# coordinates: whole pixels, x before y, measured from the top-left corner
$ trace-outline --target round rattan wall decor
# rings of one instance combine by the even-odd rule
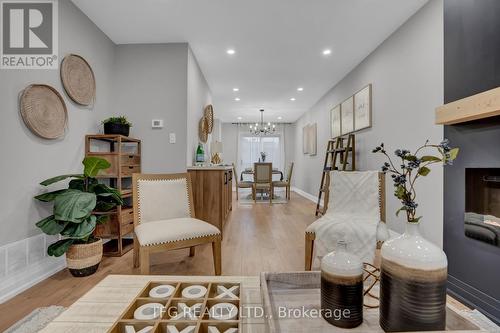
[[[80,105],[87,106],[92,105],[95,99],[96,87],[94,74],[92,69],[86,60],[81,56],[73,54],[68,54],[62,61],[60,74],[64,89],[70,98],[76,103]]]
[[[199,139],[202,143],[206,143],[208,139],[208,120],[206,117],[202,117],[200,120],[199,125]]]
[[[64,135],[67,122],[67,110],[66,105],[62,97],[54,87],[42,84],[34,84],[25,88],[22,92],[20,98],[20,112],[24,122],[31,131],[38,136],[47,139],[56,139]]]
[[[213,130],[214,118],[213,106],[210,104],[206,106],[204,110],[204,116],[207,120],[208,124],[208,133],[212,133]]]

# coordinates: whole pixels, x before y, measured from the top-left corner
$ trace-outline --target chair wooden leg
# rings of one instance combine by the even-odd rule
[[[139,251],[140,257],[140,270],[142,275],[149,275],[150,271],[150,255],[149,250],[145,247],[140,247]]]
[[[238,187],[236,187],[236,199],[238,202],[239,198]]]
[[[254,185],[252,188],[252,193],[254,201],[255,204],[256,202],[256,194],[257,196],[256,192],[256,188]]]
[[[133,267],[135,268],[139,267],[140,263],[139,248],[140,246],[137,238],[134,232],[133,249]]]
[[[215,275],[221,275],[221,240],[219,239],[213,242],[212,241],[212,246],[214,265],[215,271]]]
[[[274,193],[274,189],[272,185],[269,190],[270,194],[269,192],[270,204],[272,204],[272,200]]]
[[[189,253],[189,257],[194,257],[195,255],[195,246],[191,246],[193,247],[190,247]]]
[[[314,244],[315,234],[311,233],[305,233],[305,269],[306,271],[310,271],[312,266],[312,259]]]

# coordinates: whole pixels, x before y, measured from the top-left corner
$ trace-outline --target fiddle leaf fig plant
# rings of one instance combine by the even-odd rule
[[[406,149],[398,149],[394,151],[394,155],[398,158],[394,161],[387,153],[383,142],[371,152],[382,154],[386,157],[387,161],[382,165],[381,172],[390,173],[394,184],[394,195],[403,204],[396,212],[396,216],[403,211],[406,213],[407,221],[411,223],[418,223],[422,216],[418,216],[416,211],[418,206],[416,202],[417,195],[415,185],[417,180],[421,177],[427,176],[431,171],[430,166],[437,163],[445,165],[451,165],[458,155],[459,148],[451,148],[447,139],[438,144],[430,144],[428,140],[413,153]],[[432,151],[437,154],[432,156]]]
[[[97,225],[107,222],[109,215],[95,214],[95,211],[106,212],[123,203],[120,192],[112,187],[99,183],[96,178],[100,170],[108,169],[111,165],[107,160],[96,157],[86,157],[82,162],[84,167],[83,174],[70,174],[53,177],[40,183],[41,185],[46,186],[69,179],[68,188],[44,193],[34,197],[41,202],[53,202],[53,214],[35,223],[43,232],[49,235],[60,235],[64,238],[48,246],[47,254],[56,257],[63,255],[72,244],[85,244],[97,241],[93,234]]]

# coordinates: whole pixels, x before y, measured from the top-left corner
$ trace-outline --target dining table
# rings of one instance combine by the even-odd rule
[[[243,175],[254,175],[254,173],[253,169],[245,169],[245,170],[241,172],[240,179],[240,181],[243,181]],[[277,169],[273,169],[272,171],[272,175],[280,175],[280,181],[283,181],[284,177],[283,172]]]

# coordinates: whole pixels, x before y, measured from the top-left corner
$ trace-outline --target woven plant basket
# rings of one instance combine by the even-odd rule
[[[81,277],[90,275],[96,272],[103,255],[103,244],[101,239],[100,239],[92,243],[86,244],[77,244],[71,245],[66,253],[66,260],[68,268],[73,276],[77,277]]]

